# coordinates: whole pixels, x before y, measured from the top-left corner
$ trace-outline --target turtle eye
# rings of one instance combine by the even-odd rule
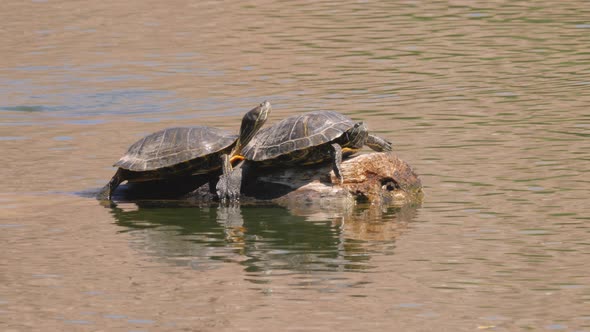
[[[382,190],[391,191],[398,189],[400,189],[400,187],[398,183],[394,180],[391,178],[385,178],[381,180]]]

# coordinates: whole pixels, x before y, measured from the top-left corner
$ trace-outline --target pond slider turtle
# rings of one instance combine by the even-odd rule
[[[289,117],[269,127],[260,130],[242,150],[242,154],[247,160],[259,165],[275,166],[284,165],[306,165],[319,163],[330,160],[334,163],[333,169],[337,177],[343,182],[340,166],[343,156],[351,155],[366,145],[378,152],[392,150],[392,145],[389,141],[369,133],[363,122],[356,122],[339,113],[330,111],[316,111]]]
[[[271,107],[269,102],[265,101],[245,114],[242,120],[239,136],[216,128],[204,126],[168,128],[151,134],[141,139],[132,145],[119,161],[113,165],[119,168],[105,188],[103,195],[110,200],[116,188],[125,180],[133,182],[156,180],[191,175],[207,174],[222,169],[224,173],[232,170],[232,162],[243,159],[240,155],[242,148],[246,145],[265,122]],[[222,187],[220,192],[224,194],[226,189]]]

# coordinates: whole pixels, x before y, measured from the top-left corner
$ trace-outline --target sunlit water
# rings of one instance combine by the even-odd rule
[[[492,331],[547,330],[590,331],[589,225],[590,157],[590,8],[586,1],[452,1],[250,2],[112,1],[90,2],[41,1],[4,1],[0,7],[0,143],[2,154],[0,198],[0,326],[2,330],[143,330],[301,330]],[[135,140],[146,134],[169,126],[205,124],[236,131],[242,114],[267,98],[274,106],[269,122],[303,111],[334,110],[364,121],[371,130],[393,141],[398,155],[413,166],[424,183],[425,199],[421,205],[377,210],[362,206],[352,211],[315,211],[265,207],[179,207],[172,205],[122,203],[106,207],[86,194],[106,183],[115,170],[110,167]]]

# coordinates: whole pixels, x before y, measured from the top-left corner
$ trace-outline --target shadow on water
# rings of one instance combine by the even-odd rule
[[[111,204],[110,209],[116,223],[132,235],[134,247],[161,261],[198,270],[217,269],[222,264],[233,263],[242,265],[249,281],[259,284],[270,283],[273,278],[286,275],[305,276],[315,275],[322,280],[329,279],[326,275],[335,272],[369,272],[376,267],[371,261],[373,256],[393,254],[396,241],[415,217],[417,207],[409,206],[380,209],[372,207],[358,208],[338,212],[306,210],[305,214],[291,211],[285,208],[272,206],[214,206],[189,207],[167,202],[145,202],[137,203]]]

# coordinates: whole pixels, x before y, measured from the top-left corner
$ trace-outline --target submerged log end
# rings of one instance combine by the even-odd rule
[[[402,203],[422,198],[422,185],[418,176],[413,170],[409,164],[399,158],[393,153],[371,153],[362,155],[348,160],[342,164],[342,171],[344,179],[343,187],[358,199],[364,196],[370,203],[381,204]],[[332,184],[338,184],[338,178],[331,171],[331,180]]]

